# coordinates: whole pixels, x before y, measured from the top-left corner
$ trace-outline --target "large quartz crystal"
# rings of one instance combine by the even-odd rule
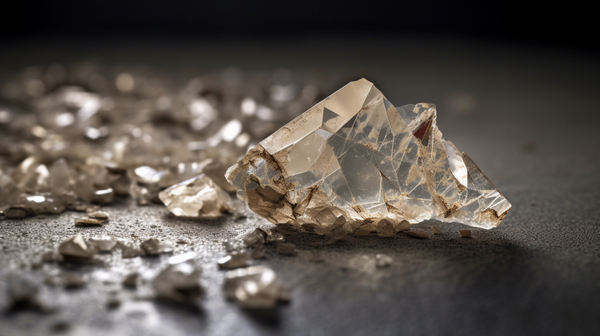
[[[328,228],[346,227],[348,231],[363,230],[367,226],[376,231],[382,218],[390,221],[400,230],[405,227],[405,220],[412,224],[432,219],[448,222],[457,222],[487,229],[497,226],[506,215],[511,205],[482,172],[467,154],[460,152],[450,141],[444,140],[436,124],[436,110],[434,105],[424,103],[394,107],[372,83],[363,78],[345,86],[304,113],[259,143],[227,171],[226,178],[236,188],[238,197],[244,200],[252,210],[275,224],[292,224],[317,233],[326,233]]]

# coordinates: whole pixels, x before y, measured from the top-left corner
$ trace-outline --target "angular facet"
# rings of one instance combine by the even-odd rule
[[[198,217],[217,217],[227,212],[231,213],[235,213],[235,207],[230,196],[205,175],[202,174],[195,177],[174,185],[166,189],[159,193],[159,198],[169,209],[175,216]]]
[[[250,209],[276,224],[293,224],[318,233],[327,233],[334,227],[355,232],[384,230],[388,234],[406,229],[406,222],[413,224],[431,219],[447,222],[457,222],[487,229],[497,226],[506,215],[511,205],[479,169],[467,154],[460,152],[451,142],[444,140],[436,124],[435,105],[424,103],[394,107],[374,85],[363,78],[345,86],[249,150],[245,157],[227,170],[226,179],[236,188],[238,197],[247,202]],[[386,219],[385,225],[377,225],[382,219]]]

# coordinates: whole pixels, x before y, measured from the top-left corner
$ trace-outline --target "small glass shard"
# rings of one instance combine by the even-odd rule
[[[178,263],[170,264],[164,269],[153,279],[152,284],[155,294],[157,298],[172,300],[183,303],[192,304],[196,303],[199,298],[203,295],[204,290],[200,284],[201,269],[190,261],[185,261]]]
[[[230,300],[235,300],[243,307],[249,309],[264,309],[273,308],[281,301],[288,301],[289,299],[287,292],[280,283],[274,271],[263,266],[254,266],[243,268],[227,272],[223,290],[226,298]]]
[[[436,110],[434,105],[425,103],[395,107],[368,80],[362,79],[348,84],[250,149],[240,161],[227,170],[226,179],[236,188],[238,197],[246,202],[251,210],[275,224],[291,225],[312,232],[323,234],[348,230],[357,235],[367,235],[374,231],[384,237],[406,229],[404,224],[415,224],[426,220],[435,219],[445,222],[457,222],[487,229],[497,226],[512,206],[466,154],[461,152],[450,142],[443,139],[436,123]]]
[[[159,193],[159,198],[175,216],[196,217],[216,217],[221,216],[225,213],[234,213],[236,208],[230,196],[205,175],[203,174],[174,185],[166,189]]]
[[[58,252],[66,259],[90,259],[94,257],[95,251],[88,246],[82,236],[79,233],[70,239],[60,244],[58,248]]]

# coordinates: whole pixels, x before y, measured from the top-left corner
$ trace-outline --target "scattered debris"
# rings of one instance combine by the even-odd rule
[[[107,213],[103,211],[95,210],[90,211],[90,209],[87,209],[86,211],[88,216],[92,218],[101,219],[105,219],[105,221],[109,217]]]
[[[437,226],[432,226],[431,228],[433,233],[436,235],[439,235],[443,233]]]
[[[100,226],[106,223],[106,220],[99,219],[93,218],[76,218],[75,221],[75,226]]]
[[[260,229],[255,229],[255,230],[246,235],[243,239],[243,242],[246,247],[253,247],[259,245],[263,245],[265,242],[265,237],[266,235],[264,230]]]
[[[226,299],[237,301],[242,307],[249,309],[263,309],[274,308],[280,301],[289,302],[289,297],[286,290],[281,285],[274,271],[263,266],[253,266],[251,267],[243,268],[227,272],[223,288]]]
[[[121,250],[121,254],[122,258],[133,258],[145,255],[146,254],[144,250],[140,248],[135,247],[122,242],[118,242],[116,246],[116,248]]]
[[[174,248],[170,244],[161,242],[161,241],[155,238],[151,238],[141,243],[140,247],[144,250],[146,255],[153,256],[165,253],[169,253],[173,252]]]
[[[112,237],[108,236],[104,235],[106,236],[91,237],[93,238],[88,239],[87,244],[91,247],[95,249],[100,252],[110,252],[117,244],[117,240]]]
[[[77,233],[75,236],[59,245],[58,252],[62,255],[65,260],[75,261],[92,259],[95,255],[95,251],[87,246],[87,245],[81,234]]]
[[[471,230],[459,230],[460,236],[463,238],[471,238]]]
[[[157,298],[172,300],[183,303],[194,304],[203,295],[204,291],[200,284],[201,269],[191,262],[191,260],[175,263],[170,260],[177,262],[177,259],[170,259],[169,265],[165,268],[156,276],[152,282],[155,294]]]
[[[249,266],[248,264],[250,257],[247,252],[233,252],[218,260],[218,264],[220,269],[232,269]]]

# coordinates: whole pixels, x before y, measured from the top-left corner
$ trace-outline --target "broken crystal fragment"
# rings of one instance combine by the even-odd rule
[[[152,256],[157,255],[164,253],[168,253],[173,252],[173,248],[170,244],[162,242],[155,238],[151,238],[141,243],[140,246],[142,248],[146,255]]]
[[[97,237],[93,237],[87,240],[88,245],[94,248],[100,252],[108,252],[112,250],[117,244],[117,240],[112,237],[108,236],[101,236]]]
[[[250,258],[249,254],[245,252],[234,252],[224,257],[220,258],[217,263],[218,263],[220,269],[233,269],[247,266]]]
[[[123,279],[122,284],[124,287],[129,288],[136,288],[137,286],[137,282],[139,277],[139,273],[134,272],[129,274]]]
[[[76,218],[75,221],[75,226],[100,226],[106,223],[106,220],[99,219],[93,218]]]
[[[463,238],[471,238],[471,230],[459,230],[460,236]]]
[[[412,237],[417,238],[424,239],[429,237],[429,236],[426,232],[418,231],[414,231],[410,230],[412,231],[404,231],[404,233]]]
[[[377,226],[381,219],[390,219],[394,226],[407,222],[413,224],[432,219],[448,222],[457,222],[488,229],[496,227],[512,207],[466,153],[459,152],[452,143],[444,139],[436,124],[436,110],[434,105],[424,103],[394,107],[372,83],[362,79],[348,84],[250,149],[244,158],[227,170],[226,178],[236,188],[238,197],[244,200],[252,210],[275,224],[289,224],[310,228],[316,232],[327,232],[340,217],[350,224],[360,222],[359,226],[349,225],[353,232],[382,231],[390,235],[389,225]]]
[[[194,304],[204,291],[200,284],[201,269],[195,265],[189,260],[181,262],[171,262],[175,256],[170,260],[170,264],[157,275],[152,282],[153,287],[157,298],[172,300],[184,303]]]
[[[205,175],[202,174],[195,177],[174,185],[166,189],[159,193],[159,198],[168,208],[175,216],[197,217],[217,217],[227,213],[234,213],[236,208],[230,196]]]
[[[279,301],[288,301],[289,299],[286,291],[280,283],[274,271],[263,266],[254,266],[227,272],[223,290],[227,299],[232,300],[236,300],[242,307],[252,309],[263,309],[275,307]]]
[[[75,236],[59,245],[58,252],[66,259],[76,259],[74,260],[83,259],[89,259],[94,257],[95,251],[87,246],[87,245],[81,234],[77,233]]]

